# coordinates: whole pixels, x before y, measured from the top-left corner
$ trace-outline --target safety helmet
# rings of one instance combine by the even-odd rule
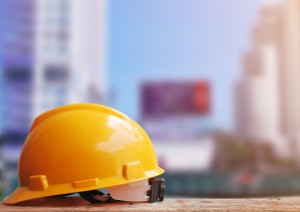
[[[3,204],[14,204],[19,202],[36,198],[59,195],[65,195],[73,193],[79,193],[81,197],[92,203],[98,203],[103,202],[103,197],[100,198],[96,195],[105,196],[105,202],[111,202],[116,200],[131,201],[144,201],[155,202],[163,200],[164,192],[164,179],[155,177],[165,172],[159,167],[153,146],[147,134],[140,125],[125,115],[111,108],[97,104],[81,103],[59,107],[46,112],[37,117],[34,121],[20,155],[18,167],[19,187],[9,196],[4,199]],[[98,190],[104,188],[111,194],[106,194]]]

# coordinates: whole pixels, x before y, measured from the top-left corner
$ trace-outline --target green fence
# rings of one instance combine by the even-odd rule
[[[200,173],[167,173],[163,175],[166,179],[166,195],[169,196],[203,197],[234,197],[263,196],[290,195],[300,194],[300,175],[293,175],[277,176],[267,175],[256,177],[255,182],[248,184],[240,184],[236,182],[231,174]]]

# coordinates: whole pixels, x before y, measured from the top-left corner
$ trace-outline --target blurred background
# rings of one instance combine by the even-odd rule
[[[93,102],[112,106],[136,120],[146,129],[154,143],[160,165],[166,169],[167,196],[204,197],[234,197],[300,194],[300,105],[300,0],[294,0],[146,0],[137,1],[73,0],[0,0],[0,135],[0,199],[14,190],[18,183],[17,172],[18,158],[33,119],[42,112],[55,107],[76,102]]]

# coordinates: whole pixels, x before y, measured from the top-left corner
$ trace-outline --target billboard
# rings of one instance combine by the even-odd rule
[[[204,80],[197,81],[187,81],[165,82],[146,82],[142,84],[141,93],[141,114],[142,118],[156,118],[173,117],[185,115],[188,116],[192,116],[196,115],[203,116],[209,115],[210,111],[211,97],[211,91],[210,86],[208,82]]]

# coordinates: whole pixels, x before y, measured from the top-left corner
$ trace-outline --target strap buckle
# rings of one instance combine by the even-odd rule
[[[156,178],[150,178],[149,181],[149,185],[151,185],[151,190],[148,191],[146,195],[150,197],[149,199],[149,202],[152,203],[162,201],[164,200],[165,186],[165,178],[160,178],[154,177]]]

